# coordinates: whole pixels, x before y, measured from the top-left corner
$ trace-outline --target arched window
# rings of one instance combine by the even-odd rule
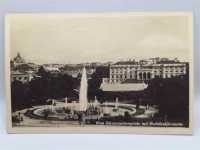
[[[143,75],[143,80],[146,80],[146,72],[144,72]]]
[[[142,79],[142,73],[140,71],[139,75],[139,79]]]
[[[151,79],[151,73],[149,71],[147,74],[147,78],[150,79]]]

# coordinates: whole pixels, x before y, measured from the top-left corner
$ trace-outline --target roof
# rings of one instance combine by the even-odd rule
[[[44,67],[45,70],[50,71],[60,71],[59,68],[53,67]]]
[[[156,63],[158,64],[177,64],[181,63],[176,61],[170,60],[166,61],[160,61]]]
[[[101,89],[104,91],[111,91],[120,92],[135,91],[142,91],[148,87],[148,85],[144,83],[122,83],[124,84],[119,83],[116,83],[112,84],[101,84]]]
[[[133,65],[138,63],[134,61],[133,61],[120,61],[114,64],[115,65]]]
[[[127,79],[121,83],[124,83],[122,84],[129,83],[143,83],[145,82],[141,80],[131,79]]]
[[[11,71],[11,74],[14,75],[23,75],[28,73],[18,71],[18,70],[14,71]]]

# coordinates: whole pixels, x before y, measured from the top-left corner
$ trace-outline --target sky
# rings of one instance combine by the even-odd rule
[[[8,25],[9,37],[8,39],[10,44],[11,58],[15,57],[18,51],[26,60],[40,64],[47,63],[73,63],[96,62],[118,61],[119,60],[136,59],[136,60],[155,57],[163,57],[174,58],[176,57],[187,62],[190,58],[190,54],[192,46],[192,36],[191,31],[192,23],[188,15],[178,14],[162,14],[157,13],[157,15],[148,14],[144,15],[139,13],[138,14],[130,13],[125,13],[121,14],[60,14],[55,15],[51,14],[14,15],[9,16],[9,27]]]

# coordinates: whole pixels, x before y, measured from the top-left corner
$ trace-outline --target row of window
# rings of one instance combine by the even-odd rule
[[[111,75],[111,78],[136,78],[138,76],[134,75],[128,75],[130,76],[124,75]]]
[[[119,79],[115,78],[111,78],[113,79],[110,79],[111,83],[121,82],[127,78],[122,79],[118,78]],[[163,75],[156,76],[154,77],[165,78],[171,78],[176,76],[177,75],[172,75],[166,74],[168,75],[162,76]],[[137,79],[142,80],[147,80],[151,79],[151,78],[147,76],[145,77],[139,76],[139,78]]]
[[[111,76],[110,74],[111,78],[128,78],[126,77],[134,78],[138,75],[135,74],[111,74]],[[172,71],[166,71],[163,73],[168,74],[170,73],[171,74],[178,74],[176,73],[180,74],[183,74],[184,73],[182,69],[181,71],[174,71],[176,72]],[[139,75],[148,74],[150,77],[151,73],[150,72],[146,73],[147,72],[141,72],[137,74]],[[162,74],[162,71],[158,72],[154,72],[154,75],[157,75]]]
[[[164,78],[165,77],[166,78],[170,78],[178,76],[179,75],[171,74],[165,74]]]
[[[24,76],[25,77],[13,77],[13,80],[20,80],[20,81],[24,80],[28,80],[28,77]]]
[[[110,71],[110,73],[127,73],[131,71],[129,71]]]
[[[164,72],[168,73],[166,72],[178,72],[183,73],[185,71],[183,70],[167,70]]]
[[[165,70],[165,72],[179,72],[184,73],[186,71],[183,69],[181,70]],[[123,72],[121,71],[119,72],[111,72],[111,74],[128,74],[132,72],[125,72],[127,71]],[[155,70],[154,73],[160,73],[158,72],[162,73],[163,71],[162,70],[158,71],[160,70]]]
[[[171,74],[157,75],[153,76],[155,77],[151,76],[151,74],[139,74],[138,79],[150,79],[156,77],[156,76],[169,78],[174,77],[178,75],[181,75],[179,74]],[[116,79],[114,80],[119,80],[120,82],[120,79],[137,79],[137,76],[129,76],[123,75],[125,76],[119,75],[115,75],[117,76],[112,75],[111,78],[111,80]]]
[[[182,69],[187,67],[185,66],[166,66],[162,68],[167,69],[180,69],[178,68]]]
[[[110,79],[111,83],[122,82],[124,80],[120,79],[111,79],[111,81]]]
[[[141,69],[142,71],[142,68],[138,69],[140,68],[118,68],[116,69],[110,69],[110,72],[122,72],[131,71],[140,70]],[[172,70],[185,70],[185,66],[171,66],[167,67],[161,68],[159,69]],[[153,70],[157,68],[151,68],[149,69],[153,69]]]

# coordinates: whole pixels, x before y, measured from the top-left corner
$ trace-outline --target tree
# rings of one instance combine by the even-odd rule
[[[66,97],[66,96],[70,98],[71,97],[72,99],[72,97],[77,99],[77,94],[74,90],[75,88],[76,90],[79,85],[78,79],[77,79],[65,74],[52,74],[48,72],[44,72],[43,68],[42,70],[41,68],[39,75],[40,73],[41,77],[35,79],[30,82],[30,88],[33,92],[33,98],[41,101],[41,103],[45,103],[46,99],[51,98],[56,99],[60,99]]]
[[[42,65],[38,70],[37,74],[42,77],[44,77],[48,75],[48,73],[44,68]]]
[[[174,122],[172,121],[178,122],[180,121],[186,123],[184,124],[188,125],[189,117],[189,79],[188,75],[184,75],[186,76],[163,79],[155,79],[151,81],[149,86],[148,89],[149,96],[153,99],[154,103],[158,105],[159,107],[159,115],[164,118],[166,115],[168,120],[169,121]]]
[[[102,90],[99,89],[102,82],[102,78],[110,76],[109,75],[109,67],[105,67],[101,66],[99,67],[97,67],[95,72],[91,75],[91,78],[88,83],[88,94],[90,98],[94,98],[94,96],[101,97],[103,93],[102,94]]]
[[[11,83],[11,99],[12,107],[12,111],[14,111],[26,108],[31,107],[31,92],[28,84],[23,84],[23,83],[19,81],[15,81]]]
[[[124,120],[127,122],[131,121],[131,116],[129,112],[127,111],[125,111],[124,116]]]

